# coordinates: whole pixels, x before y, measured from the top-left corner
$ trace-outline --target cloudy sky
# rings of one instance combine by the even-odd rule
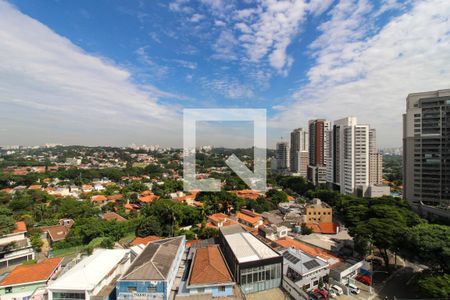
[[[0,1],[0,145],[53,143],[96,145],[157,144],[171,146],[182,146],[182,113],[184,108],[267,108],[269,145],[288,134],[291,129],[306,126],[308,119],[325,118],[333,120],[352,115],[378,129],[379,147],[401,146],[401,115],[405,109],[405,99],[408,93],[450,88],[450,0],[338,0],[238,1],[229,0],[121,1],[104,0]],[[249,145],[246,137],[252,136],[249,124],[225,124],[221,130],[218,126],[207,126],[201,135],[205,143],[229,146]]]

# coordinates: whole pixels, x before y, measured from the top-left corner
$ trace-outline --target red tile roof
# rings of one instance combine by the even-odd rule
[[[146,245],[151,242],[154,241],[160,240],[161,238],[162,237],[154,236],[149,236],[145,237],[136,237],[130,244],[133,246],[142,244]]]
[[[71,227],[67,227],[62,225],[55,225],[53,226],[44,226],[40,228],[42,232],[46,232],[49,236],[52,242],[60,241],[64,240],[69,233]]]
[[[306,223],[306,226],[311,229],[314,233],[329,234],[336,234],[337,232],[337,225],[333,223],[329,222],[325,222],[323,223]]]
[[[189,285],[197,285],[214,284],[229,283],[234,282],[228,269],[218,245],[210,245],[204,248],[198,248],[195,253],[189,278]]]
[[[318,256],[328,261],[329,260],[333,260],[340,261],[340,259],[332,253],[331,252],[321,248],[308,245],[297,240],[295,240],[291,238],[283,238],[275,241],[275,244],[276,243],[281,246],[286,248],[291,247],[302,251],[310,255],[315,257]]]
[[[107,198],[103,195],[96,195],[91,197],[91,201],[98,202],[103,202],[107,201]]]
[[[41,189],[42,186],[40,185],[31,185],[27,188],[30,190],[36,190]]]
[[[150,203],[160,198],[161,197],[153,194],[150,195],[142,196],[140,196],[138,200],[141,202],[146,203]]]
[[[39,263],[27,265],[22,265],[18,266],[10,273],[0,281],[0,286],[8,286],[22,284],[27,283],[44,281],[48,281],[52,275],[62,262],[63,258],[51,258],[43,261]]]
[[[15,233],[27,232],[27,230],[25,222],[21,221],[17,221],[19,222],[16,222],[15,230],[12,232]]]
[[[261,215],[248,210],[242,210],[236,214],[236,216],[238,219],[243,220],[248,223],[253,224],[251,225],[256,226],[261,219]]]
[[[261,194],[259,191],[247,189],[248,190],[235,190],[230,192],[241,198],[253,200],[256,200]]]
[[[121,222],[126,221],[126,219],[118,214],[114,212],[107,212],[103,214],[103,219],[109,221],[116,220],[117,222]]]
[[[123,199],[123,195],[121,194],[116,194],[108,196],[107,195],[107,200],[112,201],[120,200]]]

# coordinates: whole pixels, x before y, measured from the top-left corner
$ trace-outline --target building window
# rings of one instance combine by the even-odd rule
[[[12,287],[6,287],[5,289],[5,293],[8,294],[8,293],[12,293]]]
[[[225,286],[219,286],[218,289],[219,292],[225,292]]]
[[[136,292],[137,291],[137,287],[135,286],[128,286],[127,288],[128,292],[133,293],[131,292]]]
[[[205,289],[203,288],[199,288],[197,289],[198,293],[204,293],[205,291]]]

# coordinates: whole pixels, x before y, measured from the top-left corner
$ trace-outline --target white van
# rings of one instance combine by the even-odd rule
[[[346,286],[348,286],[350,292],[355,294],[359,294],[360,292],[360,290],[355,284],[351,283],[350,283]]]
[[[332,285],[330,289],[334,290],[335,291],[338,296],[339,294],[339,296],[344,294],[343,290],[340,286],[336,285]]]

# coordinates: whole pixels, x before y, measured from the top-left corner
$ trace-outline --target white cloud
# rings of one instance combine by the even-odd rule
[[[323,13],[333,4],[334,0],[310,0],[308,4],[307,3],[308,10],[312,15],[317,16],[322,14]],[[392,0],[387,0],[387,1],[391,1]]]
[[[285,107],[272,121],[272,126],[286,129],[306,124],[307,120],[318,117],[325,117],[333,120],[350,115],[357,116],[362,123],[368,123],[378,129],[381,146],[401,146],[402,122],[401,114],[405,112],[405,100],[408,93],[447,88],[450,88],[450,2],[446,0],[415,1],[412,10],[390,20],[379,32],[374,32],[372,26],[376,20],[369,15],[377,10],[367,1],[342,1],[330,11],[330,20],[319,27],[323,34],[312,45],[311,52],[317,63],[308,71],[309,82],[293,95],[294,103]]]
[[[137,54],[141,62],[145,64],[147,68],[149,68],[151,72],[149,72],[153,75],[151,77],[155,79],[166,79],[169,73],[169,67],[156,63],[149,55],[146,50],[146,47],[141,47],[136,50],[136,54]]]
[[[201,85],[205,88],[217,94],[223,95],[225,97],[231,99],[240,99],[253,97],[254,93],[251,87],[246,85],[242,83],[236,79],[225,78],[219,79],[209,79],[204,77],[199,80]]]
[[[293,60],[287,53],[287,48],[290,44],[293,38],[299,32],[299,25],[305,20],[305,13],[307,6],[303,0],[291,0],[289,1],[262,1],[255,9],[245,9],[237,12],[236,16],[239,21],[236,27],[241,33],[239,39],[247,53],[247,57],[254,62],[258,62],[267,57],[270,65],[284,75],[292,64]]]
[[[158,103],[161,97],[177,98],[177,96],[161,91],[150,85],[139,86],[132,83],[132,76],[129,71],[104,58],[88,54],[65,38],[58,35],[39,22],[21,13],[8,3],[0,1],[0,78],[0,127],[9,129],[0,135],[1,143],[43,143],[49,140],[59,140],[66,143],[81,142],[103,144],[107,143],[126,144],[131,132],[133,136],[147,142],[156,132],[176,130],[176,125],[174,121],[178,119],[176,111]]]
[[[234,36],[233,31],[226,29],[220,32],[220,34],[217,40],[213,46],[213,49],[215,53],[212,57],[215,59],[224,60],[233,60],[237,59],[237,55],[235,49],[238,43],[238,42]]]
[[[204,19],[205,17],[205,16],[201,14],[196,13],[192,15],[190,19],[190,22],[196,23]]]

